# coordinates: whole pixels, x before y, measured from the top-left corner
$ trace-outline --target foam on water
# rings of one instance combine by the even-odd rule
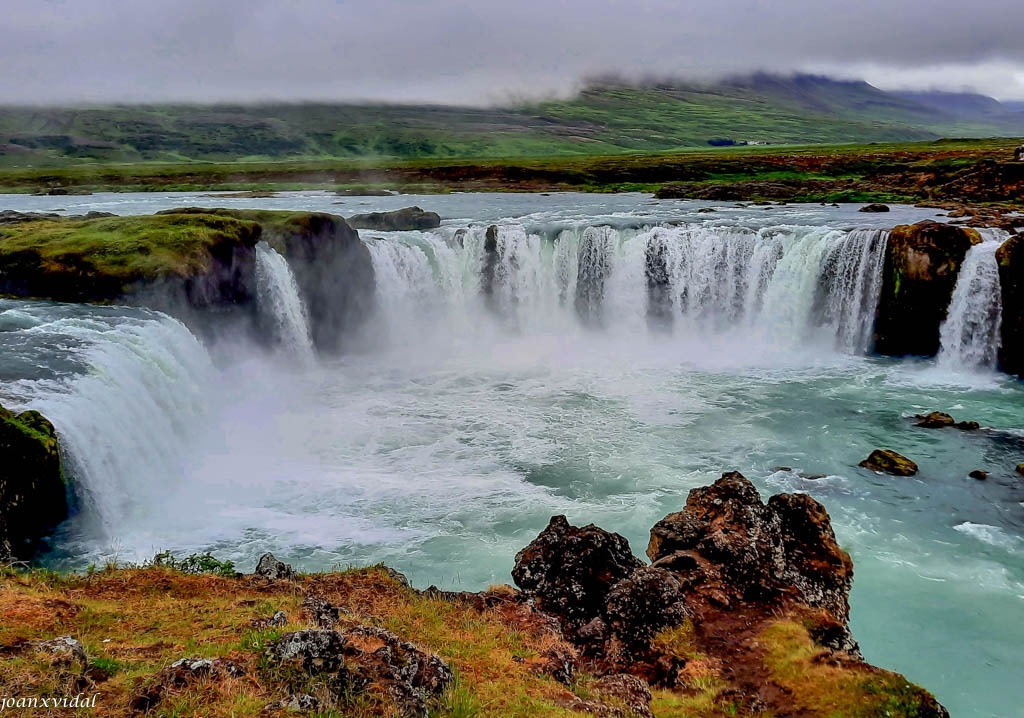
[[[712,222],[677,203],[630,209],[623,198],[416,197],[422,206],[499,225],[492,303],[481,295],[486,225],[452,221],[434,232],[363,233],[376,270],[379,344],[364,354],[285,368],[244,346],[217,368],[185,326],[160,314],[121,307],[86,307],[0,300],[0,401],[40,409],[55,422],[83,498],[81,512],[65,529],[52,562],[79,567],[106,556],[142,561],[159,550],[210,551],[247,569],[266,550],[307,570],[386,561],[422,584],[473,590],[509,580],[512,558],[556,514],[621,532],[642,555],[651,524],[684,504],[687,492],[734,468],[748,475],[764,493],[806,490],[826,504],[840,541],[854,557],[853,628],[869,660],[905,673],[935,691],[956,716],[1011,716],[1021,703],[1017,678],[1024,669],[1024,628],[1018,619],[1024,600],[1024,509],[1013,470],[1024,450],[1024,389],[1010,378],[922,361],[894,361],[865,357],[887,233],[877,224],[850,231],[857,213],[817,221],[826,208],[779,208],[767,213],[722,206]],[[291,348],[308,333],[286,264],[265,250],[262,311]],[[892,445],[919,462],[920,477],[898,481],[856,468],[871,449]],[[904,417],[938,408],[1004,432],[922,432]],[[334,197],[301,197],[294,208],[329,209]],[[154,195],[122,200],[151,212]],[[965,478],[977,467],[992,472],[985,483]],[[894,208],[898,221],[916,219],[913,208]]]

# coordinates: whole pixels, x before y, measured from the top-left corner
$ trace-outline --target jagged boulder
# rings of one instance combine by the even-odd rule
[[[294,578],[295,573],[291,565],[287,564],[276,559],[273,554],[268,552],[262,555],[259,560],[255,570],[255,575],[264,577],[273,580]]]
[[[996,257],[999,268],[1002,299],[1002,315],[1000,345],[998,357],[1000,367],[1008,373],[1024,377],[1024,235],[1019,235],[1009,239],[997,250]]]
[[[309,630],[286,634],[269,646],[267,653],[270,660],[296,668],[311,676],[320,677],[331,692],[338,696],[372,689],[381,691],[391,698],[402,716],[427,716],[428,701],[441,695],[453,678],[452,670],[442,659],[400,639],[396,634],[378,627],[358,626],[342,633],[331,630]]]
[[[392,211],[353,215],[346,220],[350,226],[358,230],[391,231],[427,230],[439,227],[442,220],[437,213],[424,210],[418,207],[414,206]]]
[[[874,346],[876,353],[893,356],[913,355],[933,356],[938,352],[940,341],[940,326],[945,319],[960,267],[970,247],[982,241],[977,230],[927,220],[916,224],[896,226],[890,234],[885,257],[882,286],[875,326]]]
[[[859,466],[878,472],[901,476],[914,476],[918,471],[918,466],[913,461],[891,449],[875,449],[868,458],[859,463]]]
[[[711,486],[692,490],[682,511],[666,516],[652,528],[647,554],[655,566],[675,571],[691,583],[686,593],[688,602],[693,597],[703,598],[717,605],[729,605],[735,602],[773,600],[787,594],[803,604],[827,610],[844,624],[849,616],[848,595],[852,581],[852,562],[836,541],[827,512],[821,504],[806,494],[773,496],[765,505],[752,483],[738,472],[728,472]]]
[[[52,424],[35,410],[16,414],[0,406],[0,560],[31,558],[44,538],[69,515],[68,487],[64,479],[56,432]]]
[[[615,585],[644,565],[632,554],[627,540],[619,534],[611,533],[592,525],[580,528],[570,525],[565,516],[555,516],[537,538],[516,555],[512,575],[515,582],[526,596],[534,600],[541,611],[561,619],[563,629],[570,638],[576,635],[583,626],[593,620],[603,617],[608,596]]]

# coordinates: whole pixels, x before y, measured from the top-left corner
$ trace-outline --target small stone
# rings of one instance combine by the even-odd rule
[[[302,605],[302,613],[308,620],[319,628],[328,629],[333,628],[337,623],[340,617],[341,611],[340,607],[335,606],[322,597],[309,595],[305,598]]]
[[[916,426],[923,428],[942,428],[955,425],[955,419],[950,415],[946,413],[937,411],[933,411],[925,415],[917,415],[914,417],[918,419]]]
[[[878,472],[901,476],[914,476],[918,471],[918,466],[910,459],[890,449],[875,449],[865,461],[860,462],[859,466]]]
[[[265,712],[272,712],[281,711],[299,713],[303,713],[319,711],[321,706],[319,701],[315,696],[304,693],[291,696],[269,704],[265,708]]]
[[[602,677],[593,683],[590,687],[594,694],[601,698],[611,698],[623,704],[631,714],[640,718],[653,718],[651,707],[652,695],[648,684],[641,678],[626,674],[614,674]]]
[[[1023,463],[1016,465],[1016,472],[1021,475],[1024,476],[1024,463]]]
[[[961,421],[956,424],[956,428],[963,431],[975,431],[980,429],[980,424],[976,421]]]
[[[52,655],[60,662],[65,662],[69,663],[77,661],[83,664],[87,663],[87,655],[83,645],[76,639],[69,635],[65,635],[51,640],[40,642],[37,646],[38,649]]]
[[[872,203],[860,208],[858,212],[869,213],[883,213],[891,211],[887,205],[879,203]]]
[[[261,556],[255,570],[255,574],[261,576],[274,580],[294,578],[294,571],[291,565],[283,563],[275,558],[273,554],[268,552]]]
[[[973,470],[967,475],[971,478],[978,480],[986,480],[988,476],[988,472],[981,470]]]

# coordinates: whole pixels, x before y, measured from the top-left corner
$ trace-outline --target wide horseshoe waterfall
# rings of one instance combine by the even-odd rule
[[[385,328],[392,339],[408,338],[427,321],[443,332],[479,329],[479,323],[465,324],[467,315],[525,332],[575,332],[591,330],[645,334],[649,328],[695,339],[720,334],[743,334],[748,340],[776,346],[824,340],[842,353],[863,354],[869,349],[888,232],[881,230],[842,231],[825,228],[773,227],[760,230],[699,225],[622,229],[605,226],[566,228],[549,237],[518,224],[472,228],[367,240],[374,262]]]
[[[806,491],[827,506],[839,543],[853,556],[852,628],[867,658],[936,690],[953,715],[980,718],[1018,714],[1024,659],[1024,492],[1014,466],[1024,461],[1024,385],[994,367],[1000,332],[999,277],[995,251],[1006,235],[988,231],[963,261],[942,329],[940,357],[883,358],[872,352],[887,255],[899,236],[889,229],[935,216],[935,210],[894,206],[889,216],[862,214],[854,207],[733,205],[654,200],[646,195],[465,195],[340,198],[332,193],[286,193],[276,199],[218,199],[233,206],[345,213],[394,209],[416,203],[446,218],[430,231],[361,231],[355,248],[373,269],[358,331],[342,336],[340,353],[312,349],[325,306],[303,306],[304,277],[317,275],[263,244],[256,250],[256,295],[241,328],[189,327],[168,315],[146,309],[0,299],[0,405],[40,410],[55,423],[69,470],[76,513],[60,530],[44,560],[55,567],[80,569],[109,560],[144,562],[159,551],[210,552],[248,571],[266,550],[306,571],[386,561],[418,585],[468,591],[508,582],[514,555],[557,515],[619,532],[641,556],[656,521],[684,506],[689,491],[737,469],[764,494]],[[204,202],[194,194],[25,197],[11,206],[141,213]],[[921,466],[917,478],[882,477],[857,466],[873,449],[896,448]],[[938,410],[981,424],[980,431],[917,428],[913,415]],[[967,478],[975,469],[989,472],[986,481]]]

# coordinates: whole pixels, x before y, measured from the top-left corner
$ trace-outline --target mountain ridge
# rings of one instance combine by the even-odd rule
[[[114,162],[326,158],[481,158],[591,155],[707,148],[709,144],[822,144],[932,140],[947,137],[1024,136],[1024,112],[977,93],[885,92],[863,81],[833,79],[821,75],[755,73],[708,84],[675,79],[641,83],[607,80],[591,82],[571,98],[489,108],[436,105],[329,103],[285,103],[190,105],[181,104],[56,107],[0,106],[0,166],[57,166],[86,162]]]

